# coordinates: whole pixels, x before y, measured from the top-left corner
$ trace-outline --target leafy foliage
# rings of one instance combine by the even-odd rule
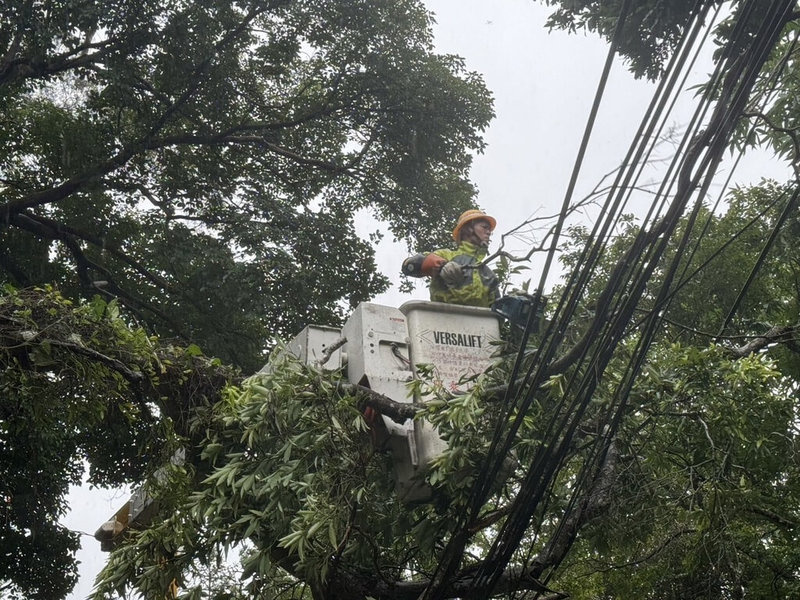
[[[221,402],[193,425],[199,431],[205,432],[199,464],[204,474],[192,495],[176,495],[174,508],[162,523],[137,534],[130,543],[113,554],[106,571],[106,582],[98,592],[120,585],[120,592],[134,581],[144,594],[157,593],[174,577],[183,582],[201,564],[213,563],[223,550],[249,541],[254,549],[246,554],[243,573],[249,594],[265,594],[264,587],[275,592],[281,566],[314,588],[323,588],[332,570],[369,569],[372,564],[400,565],[401,559],[391,549],[401,552],[403,512],[393,493],[391,470],[385,455],[376,453],[356,397],[343,391],[336,380],[285,355],[271,365],[271,373],[252,376],[239,387],[226,388]],[[137,574],[142,555],[151,563],[169,565],[156,572]],[[188,543],[175,543],[175,534],[184,536]],[[202,588],[196,588],[188,594],[198,598]]]
[[[723,4],[718,0],[705,0],[701,2],[690,0],[670,0],[654,2],[632,2],[625,19],[623,30],[618,40],[619,53],[626,57],[635,76],[657,79],[695,14],[700,13],[706,7]],[[582,0],[565,2],[560,0],[544,0],[546,4],[557,7],[548,20],[548,27],[563,29],[573,32],[583,29],[597,33],[609,39],[613,36],[625,0]]]
[[[622,597],[677,598],[790,598],[798,595],[797,343],[798,321],[797,221],[786,188],[771,184],[735,192],[725,215],[703,209],[681,222],[631,314],[663,316],[637,379],[625,386],[643,331],[635,317],[621,324],[612,352],[593,362],[569,361],[595,342],[602,297],[639,228],[626,220],[585,288],[549,370],[524,405],[504,405],[509,377],[539,363],[540,349],[521,353],[519,370],[502,360],[466,394],[453,397],[422,379],[412,387],[426,402],[415,418],[435,425],[448,446],[423,475],[432,500],[412,507],[400,504],[392,489],[390,457],[378,450],[361,412],[376,398],[333,375],[279,356],[268,371],[241,382],[237,371],[204,357],[199,345],[176,346],[147,333],[151,330],[183,334],[248,368],[257,362],[265,329],[280,333],[312,319],[333,323],[351,304],[381,288],[365,243],[353,234],[352,214],[373,209],[399,238],[427,242],[421,228],[466,207],[473,191],[463,178],[491,110],[482,83],[455,58],[431,54],[427,14],[415,2],[280,2],[224,5],[210,1],[188,4],[92,7],[8,5],[0,39],[5,43],[0,89],[7,127],[0,135],[5,249],[0,258],[9,282],[57,281],[62,289],[5,290],[0,307],[4,397],[0,417],[4,541],[20,549],[0,561],[0,582],[15,596],[49,597],[68,593],[75,566],[49,567],[74,548],[74,537],[56,523],[66,485],[79,479],[87,456],[94,483],[145,480],[159,510],[151,527],[127,530],[101,577],[97,598],[135,593],[158,598],[177,583],[185,596],[397,600],[536,593],[549,599]],[[689,21],[689,2],[634,3],[622,46],[640,74],[656,74]],[[569,2],[553,22],[611,32],[620,2]],[[242,581],[229,587],[208,577],[231,549],[242,550]],[[796,152],[792,127],[771,127],[737,143],[771,142],[782,152]],[[790,35],[772,57],[787,74],[796,50]],[[577,267],[586,232],[576,228],[564,264]],[[497,431],[510,434],[508,452],[487,471]],[[672,259],[680,261],[665,304],[654,305]],[[184,465],[168,461],[178,446],[190,450]],[[66,300],[99,291],[119,300]],[[791,88],[781,89],[777,106],[790,107]],[[474,493],[474,483],[486,479],[486,495]],[[754,89],[770,94],[767,76]]]
[[[610,365],[551,486],[495,594],[502,597],[531,579],[512,579],[514,573],[549,573],[547,587],[580,599],[645,594],[654,599],[737,597],[742,589],[755,598],[793,598],[798,592],[796,575],[798,506],[796,377],[790,344],[755,353],[736,344],[746,332],[762,333],[767,323],[796,323],[795,247],[783,245],[765,264],[729,335],[716,345],[702,328],[721,319],[717,307],[727,305],[746,277],[781,204],[764,211],[764,189],[740,190],[731,200],[734,209],[722,216],[707,213],[686,260],[685,279],[666,314],[664,331],[631,392],[606,466],[592,487],[581,485],[602,435],[604,419],[637,338],[635,328]],[[487,454],[502,407],[496,389],[510,375],[503,361],[477,380],[469,393],[453,397],[423,379],[413,383],[412,391],[427,400],[416,418],[433,423],[449,445],[424,475],[434,492],[430,503],[403,507],[392,492],[390,458],[377,452],[361,414],[364,398],[333,375],[282,356],[269,371],[228,389],[212,411],[199,413],[193,429],[203,434],[201,461],[165,494],[174,499],[156,527],[137,533],[111,556],[98,597],[132,588],[151,595],[175,579],[185,587],[187,597],[213,597],[199,578],[226,550],[246,543],[242,582],[251,597],[303,597],[304,584],[320,598],[407,598],[420,594],[447,550],[445,541],[462,533],[457,528]],[[465,593],[511,508],[528,467],[541,446],[556,441],[549,425],[570,409],[565,402],[569,372],[551,377],[548,385],[536,394],[480,514],[458,576],[445,595]],[[729,295],[696,310],[724,270]],[[631,222],[606,257],[612,265],[637,227]],[[576,538],[568,555],[554,556],[573,525]],[[754,301],[768,293],[772,303]],[[643,311],[653,298],[643,297]]]
[[[0,578],[9,594],[38,598],[64,597],[77,579],[74,552],[79,546],[77,535],[57,523],[68,507],[64,501],[70,485],[80,485],[86,462],[89,466],[89,481],[97,486],[139,482],[169,456],[175,447],[174,423],[180,423],[183,412],[208,402],[218,393],[220,381],[235,380],[235,371],[176,346],[162,346],[141,329],[128,327],[114,303],[108,304],[98,297],[91,303],[76,305],[51,289],[14,290],[8,287],[0,298],[0,352],[2,401],[0,405],[0,496],[3,500],[0,539],[5,550],[0,559]]]
[[[637,410],[630,415],[618,439],[623,446],[614,503],[603,520],[590,526],[564,569],[566,579],[573,582],[576,598],[593,598],[600,594],[619,596],[650,590],[643,597],[665,599],[695,597],[714,598],[737,597],[744,589],[751,598],[790,598],[797,594],[797,579],[791,576],[796,544],[796,463],[784,459],[793,454],[797,439],[793,383],[783,378],[768,358],[756,355],[732,360],[726,350],[715,345],[702,350],[677,346],[660,346],[651,354],[651,360],[635,391]]]
[[[350,307],[385,289],[388,280],[376,272],[373,243],[356,235],[353,218],[361,210],[373,212],[396,238],[427,246],[446,232],[430,224],[446,223],[471,204],[474,190],[466,179],[472,152],[483,149],[480,133],[492,116],[490,97],[478,75],[468,72],[459,58],[433,54],[429,16],[418,1],[361,0],[353,2],[261,0],[234,4],[212,0],[170,3],[117,1],[105,3],[102,9],[83,3],[6,3],[0,13],[0,105],[3,115],[0,149],[1,280],[19,286],[57,284],[68,298],[89,297],[98,292],[138,315],[138,319],[163,335],[184,337],[223,359],[254,372],[263,362],[265,341],[275,334],[290,334],[312,321],[336,323]]]
[[[587,524],[561,571],[562,586],[578,598],[619,597],[651,590],[645,597],[664,599],[693,597],[714,598],[745,597],[790,598],[797,594],[794,566],[796,539],[796,448],[798,441],[796,398],[797,380],[797,254],[794,242],[795,215],[786,222],[771,246],[765,245],[786,206],[790,190],[767,182],[760,187],[736,190],[729,198],[730,208],[723,216],[701,211],[696,221],[685,218],[681,227],[689,236],[664,313],[659,338],[626,402],[630,404],[615,441],[619,454],[613,502],[602,518]],[[601,405],[614,400],[610,394],[639,335],[635,326],[630,324],[630,339],[606,372],[606,381],[594,400]],[[600,272],[605,277],[628,248],[638,228],[630,221],[608,251]],[[574,250],[564,257],[569,265],[579,255],[584,231],[578,228]],[[643,315],[655,309],[653,292],[645,294],[639,307]],[[590,287],[582,314],[591,313],[599,286]],[[651,290],[657,290],[665,269],[656,269]],[[720,327],[737,301],[739,308],[726,327]],[[676,256],[672,249],[664,257],[665,265]],[[573,321],[577,336],[583,320]],[[771,335],[786,330],[788,336]]]
[[[492,118],[491,99],[480,77],[466,70],[460,58],[432,53],[430,17],[419,2],[286,0],[170,2],[115,0],[100,5],[82,2],[6,2],[0,12],[0,284],[9,285],[0,298],[3,373],[0,415],[3,514],[1,579],[4,592],[35,597],[64,597],[74,581],[76,536],[54,524],[63,513],[67,486],[79,482],[87,463],[92,485],[141,482],[190,437],[189,420],[215,401],[224,385],[262,366],[272,336],[294,332],[310,321],[336,323],[353,306],[386,288],[387,279],[375,269],[374,244],[382,232],[363,239],[355,232],[355,215],[368,210],[386,225],[382,229],[410,244],[432,245],[447,233],[430,223],[447,223],[473,203],[474,189],[466,178],[473,152],[482,150],[481,132]],[[203,350],[237,367],[205,357]]]
[[[503,409],[496,389],[510,374],[502,361],[465,395],[452,397],[421,379],[412,390],[429,401],[417,417],[434,424],[449,446],[424,475],[434,494],[430,503],[404,507],[394,496],[390,457],[377,451],[361,413],[369,396],[316,367],[300,365],[282,353],[270,370],[238,384],[235,374],[200,356],[197,348],[163,347],[139,330],[128,328],[116,310],[101,301],[75,306],[51,292],[9,292],[6,338],[18,340],[6,351],[31,362],[30,374],[52,379],[64,360],[93,375],[71,383],[86,385],[102,374],[138,407],[127,426],[139,425],[146,451],[114,447],[115,457],[153,458],[152,466],[110,463],[103,472],[110,482],[155,469],[180,442],[198,450],[186,465],[171,465],[148,485],[161,509],[152,527],[134,532],[113,552],[97,592],[98,598],[137,591],[148,597],[162,594],[175,580],[189,597],[227,597],[207,576],[232,548],[244,548],[241,593],[248,597],[407,598],[421,594],[459,527]],[[660,342],[653,347],[641,376],[631,392],[608,460],[591,487],[584,485],[584,474],[603,435],[603,421],[636,340],[636,328],[611,362],[540,506],[495,593],[508,594],[549,572],[547,586],[581,598],[625,595],[652,588],[652,598],[725,597],[744,587],[757,598],[791,598],[795,593],[797,464],[792,460],[797,442],[796,379],[791,342],[755,355],[736,344],[746,332],[761,334],[770,323],[796,323],[795,247],[787,243],[765,265],[723,344],[712,344],[702,328],[719,320],[717,305],[706,300],[723,263],[732,288],[719,302],[723,306],[748,276],[764,233],[780,212],[781,189],[775,188],[778,203],[765,212],[763,190],[741,190],[733,200],[736,209],[722,216],[708,214],[687,254],[686,280],[676,291]],[[569,411],[569,372],[555,375],[536,393],[469,536],[473,542],[447,595],[463,596],[513,505],[527,470],[542,446],[558,441],[551,426]],[[612,265],[637,227],[632,222],[605,259]],[[47,346],[39,331],[47,331],[53,363],[41,362]],[[79,439],[104,444],[94,428]],[[576,536],[568,555],[563,531]],[[772,303],[753,301],[769,292]],[[88,343],[78,346],[73,331]],[[8,414],[5,423],[21,426]],[[645,294],[642,310],[653,300]]]
[[[162,505],[160,520],[144,530],[131,532],[129,539],[113,552],[96,593],[98,599],[135,590],[147,596],[165,589],[172,580],[180,582],[188,598],[208,597],[209,588],[202,583],[204,569],[212,568],[232,548],[245,548],[241,575],[245,593],[253,597],[275,597],[288,584],[302,582],[317,596],[337,598],[392,597],[396,585],[409,584],[409,593],[421,592],[420,579],[434,568],[443,550],[442,540],[456,533],[457,515],[465,509],[467,496],[487,449],[500,404],[485,401],[486,390],[505,374],[501,366],[480,378],[469,392],[454,399],[439,386],[416,380],[411,389],[428,400],[417,418],[434,424],[450,445],[424,476],[433,493],[432,501],[413,506],[401,504],[395,494],[390,456],[378,450],[363,415],[364,396],[333,374],[297,362],[292,356],[281,352],[267,371],[226,389],[220,402],[210,411],[200,411],[192,429],[205,435],[199,443],[202,450],[193,469],[172,469],[173,479],[151,490]],[[515,471],[541,437],[544,419],[531,414],[502,479],[497,481],[486,516],[489,526],[501,518],[518,478]],[[551,412],[557,403],[547,402]]]

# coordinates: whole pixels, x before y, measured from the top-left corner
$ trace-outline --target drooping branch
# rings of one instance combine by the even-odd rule
[[[121,375],[130,383],[138,386],[144,381],[145,377],[140,371],[135,371],[129,368],[126,364],[119,360],[105,355],[82,344],[48,338],[43,338],[37,342],[40,344],[63,349],[75,354],[81,355],[106,366],[117,372]]]

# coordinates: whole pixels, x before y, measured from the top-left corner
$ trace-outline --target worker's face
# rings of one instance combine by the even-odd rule
[[[491,238],[492,230],[490,222],[483,219],[479,219],[466,226],[464,229],[465,232],[462,239],[480,247],[488,248]]]

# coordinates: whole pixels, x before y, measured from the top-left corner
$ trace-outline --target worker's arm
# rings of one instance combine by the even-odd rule
[[[431,253],[426,255],[422,254],[417,254],[404,260],[402,267],[403,274],[414,277],[433,276],[437,275],[442,266],[448,261],[435,253]]]

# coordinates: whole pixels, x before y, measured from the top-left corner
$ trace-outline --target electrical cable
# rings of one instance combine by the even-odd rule
[[[658,88],[649,105],[645,116],[637,132],[634,137],[635,140],[648,140],[653,137],[652,133],[655,121],[648,129],[646,125],[651,120],[650,117],[654,112],[658,114],[663,111],[664,105],[667,101],[675,86],[676,77],[670,78],[661,78]],[[594,247],[590,240],[597,238],[604,239],[608,231],[613,228],[619,216],[615,216],[613,221],[608,221],[598,236],[597,231],[603,221],[600,219],[595,220],[595,229],[589,237],[585,246],[585,253]],[[681,43],[683,49],[690,50],[694,42],[699,31],[703,30],[703,22],[706,14],[702,14],[695,21],[695,26],[693,27],[689,36],[685,36]],[[645,144],[641,143],[637,152],[635,145],[631,146],[627,157],[623,161],[623,165],[640,162],[642,153],[644,152]],[[620,181],[623,177],[624,169],[620,169],[613,184],[609,193],[609,197],[611,198],[615,190],[624,189],[627,187],[627,182],[620,184]],[[677,51],[670,60],[670,64],[668,72],[675,61],[679,61],[681,64],[686,60],[683,51]],[[517,380],[517,375],[522,356],[520,352],[512,372],[511,381],[513,382]],[[514,438],[510,434],[505,436],[507,441],[503,450],[497,453],[497,457],[503,457],[507,453],[509,441]],[[583,281],[577,282],[576,287],[582,289],[589,277],[592,269],[584,269],[585,276]],[[551,347],[557,347],[563,337],[563,331],[555,339],[551,341]],[[612,204],[608,212],[615,215],[619,214],[618,204]],[[598,259],[602,251],[602,247],[598,246],[592,261],[594,262]],[[557,307],[555,315],[560,316],[561,322],[568,322],[570,318],[564,318],[560,311]],[[547,275],[545,271],[540,278],[540,288],[543,288]],[[489,455],[492,455],[497,443],[497,436],[493,440]],[[509,405],[507,398],[513,390],[513,386],[509,386],[506,399],[504,399],[504,405]],[[583,265],[589,262],[584,255],[577,261]],[[696,59],[699,52],[699,48],[690,64],[689,69]],[[522,387],[528,385],[529,373]],[[546,334],[542,336],[543,341],[551,338]],[[505,428],[498,426],[497,432],[505,431]],[[490,473],[495,470],[490,468],[485,470]],[[607,209],[603,208],[601,212],[601,216]],[[631,161],[631,156],[635,154],[635,158]],[[574,312],[574,306],[568,313]],[[566,196],[571,199],[571,192]],[[709,34],[707,29],[704,38]],[[551,322],[558,321],[555,317]],[[567,298],[566,293],[561,298]],[[520,349],[524,349],[524,344],[522,344]],[[674,106],[675,100],[673,99],[672,106]],[[704,11],[707,12],[708,8],[707,6]],[[685,83],[686,77],[684,77],[683,83]],[[698,3],[693,10],[697,9]],[[503,423],[505,419],[499,421]],[[715,18],[719,11],[718,8]],[[631,175],[628,175],[628,181]],[[673,95],[677,98],[677,94]]]
[[[583,357],[580,359],[583,360]],[[585,352],[584,355],[585,357]]]
[[[577,178],[588,143],[589,138],[596,118],[597,112],[609,74],[615,52],[616,43],[612,42],[612,46],[609,51],[593,103],[592,108],[584,133],[574,168],[563,203],[559,220],[557,224],[554,237],[539,284],[538,294],[541,298],[541,292],[557,248],[557,243],[572,196]],[[518,372],[519,366],[524,350],[524,343],[520,349],[511,380],[516,381],[514,374]],[[623,6],[621,17],[618,21],[618,31],[620,30],[625,14],[629,8],[629,3]],[[504,399],[504,405],[509,405],[508,398],[509,392]],[[496,437],[493,441],[492,449],[497,445]],[[504,456],[507,452],[498,452],[498,456]],[[497,431],[502,432],[504,428],[498,427]],[[507,435],[507,439],[514,435]],[[619,33],[614,38],[618,39]],[[509,389],[514,391],[510,385]]]
[[[550,251],[547,255],[546,261],[536,296],[541,298],[543,294],[543,283],[552,263],[569,206],[571,196],[597,112],[616,50],[616,45],[620,35],[624,21],[631,4],[631,0],[624,0],[617,26],[601,77],[581,144],[575,166],[554,233]],[[449,541],[431,579],[431,583],[422,594],[421,600],[437,600],[442,596],[441,585],[448,581],[458,567],[466,540],[454,535]],[[475,487],[478,493],[473,496],[473,500],[468,510],[467,517],[473,520],[486,493],[487,479],[486,473],[480,473]],[[522,339],[527,340],[527,335]],[[520,352],[520,358],[524,344]]]
[[[626,376],[627,383],[619,387],[616,397],[620,402],[614,418],[611,422],[612,426],[608,434],[608,440],[612,436],[618,425],[622,415],[622,410],[631,390],[635,377],[638,373],[645,358],[650,344],[654,337],[655,325],[659,320],[657,311],[653,311],[649,329],[640,337],[636,351],[630,363]],[[663,285],[661,295],[669,289],[669,280],[676,270],[679,263],[679,252],[673,261],[673,265],[670,269],[671,273]],[[765,32],[760,39],[774,39],[769,33]],[[711,162],[709,172],[713,173],[714,163],[719,161],[719,157]],[[710,183],[710,177],[703,186],[707,187]],[[683,239],[688,239],[688,227]],[[701,201],[698,201],[695,214],[699,208]],[[607,452],[608,445],[606,443],[603,453]],[[745,90],[749,87],[745,85],[740,89]],[[548,574],[548,578],[544,579],[545,583],[549,578]],[[764,61],[766,56],[762,54]],[[734,102],[734,106],[738,103]]]
[[[516,549],[546,491],[552,488],[556,475],[565,463],[578,427],[607,364],[629,327],[632,316],[691,196],[700,183],[700,194],[689,220],[696,219],[726,143],[754,83],[757,72],[778,32],[782,21],[777,15],[781,4],[788,11],[787,0],[773,0],[769,13],[775,17],[775,31],[763,25],[754,37],[757,43],[746,58],[734,63],[732,53],[719,62],[712,81],[698,108],[697,117],[679,153],[681,168],[671,169],[646,220],[654,223],[648,231],[642,228],[628,257],[632,262],[616,271],[603,296],[602,314],[610,316],[608,320],[595,319],[589,343],[579,349],[579,356],[566,390],[575,394],[567,406],[565,394],[557,406],[509,513],[476,576],[475,598],[486,597]],[[614,225],[618,222],[620,206],[626,206],[630,187],[626,184],[621,192],[612,190],[592,233],[592,242],[583,250],[588,262],[574,271],[542,338],[545,342],[527,371],[523,383],[506,395],[506,409],[500,424],[505,426],[515,410],[516,415],[504,440],[498,425],[486,466],[502,459],[560,346]],[[563,525],[573,510],[579,494],[596,479],[624,411],[631,387],[644,361],[660,320],[660,310],[652,310],[612,402],[605,414],[606,428],[599,435],[571,496],[569,506],[559,525]],[[458,566],[467,538],[454,533],[422,598],[437,598]],[[746,0],[729,40],[729,48],[735,48],[748,34],[744,17],[754,10],[755,1]],[[657,298],[657,308],[670,298],[670,287],[679,265],[679,251],[670,266]],[[485,499],[488,472],[483,469],[471,500],[470,515]],[[627,183],[641,176],[641,152],[631,150],[638,160],[617,175]],[[540,284],[541,288],[550,268],[566,214],[563,209]],[[719,101],[704,134],[698,130],[713,95]],[[588,138],[584,138],[567,196],[571,195]],[[679,247],[686,247],[692,227],[686,226]],[[666,200],[673,185],[677,186],[676,197],[667,209]],[[521,371],[521,354],[513,372]],[[663,116],[663,103],[656,115]],[[740,75],[735,81],[732,72]]]
[[[675,220],[680,214],[679,208],[686,203],[689,194],[700,180],[702,174],[706,173],[703,187],[707,189],[712,179],[708,176],[714,172],[714,168],[719,161],[722,146],[720,140],[726,141],[729,134],[734,117],[740,113],[740,102],[735,101],[727,105],[728,115],[724,111],[715,111],[712,123],[723,125],[718,131],[714,132],[705,140],[710,150],[702,155],[692,147],[685,158],[685,165],[695,165],[699,161],[700,167],[693,177],[691,171],[683,170],[677,175],[681,197],[681,201],[677,203],[678,207],[672,206],[666,215],[671,217],[673,222],[672,229],[676,225]],[[611,330],[610,342],[618,341],[619,337],[630,314],[617,313],[617,326]],[[604,363],[611,359],[609,349],[613,350],[615,343],[606,344],[606,352],[602,355],[598,355],[598,361],[595,365],[600,367],[600,372],[604,371]],[[655,267],[655,261],[651,261],[649,267],[643,271],[645,277],[640,278],[638,284],[634,287],[641,291]],[[506,529],[505,525],[496,542],[492,547],[490,553],[500,546],[503,554],[510,556],[507,551],[512,545],[504,544],[502,538]],[[661,231],[661,243],[655,245],[658,249],[655,254],[662,254],[669,236],[667,232]],[[740,92],[749,90],[752,86],[754,76],[751,69],[750,77],[738,88]],[[569,439],[579,419],[574,419],[571,425],[572,430],[561,439]],[[629,298],[626,303],[630,311],[636,306]],[[512,522],[514,515],[513,510],[505,524]],[[593,388],[583,395],[587,398],[591,396]],[[596,386],[596,374],[589,375]],[[756,37],[764,39],[770,36],[764,35]],[[643,360],[644,353],[640,353],[640,360]],[[504,560],[498,560],[498,564],[504,564]],[[566,447],[563,443],[561,449]],[[484,564],[489,562],[489,557]],[[668,285],[661,289],[667,289]],[[530,475],[534,471],[528,471]],[[527,523],[522,524],[524,528]],[[737,39],[734,35],[733,40]]]

